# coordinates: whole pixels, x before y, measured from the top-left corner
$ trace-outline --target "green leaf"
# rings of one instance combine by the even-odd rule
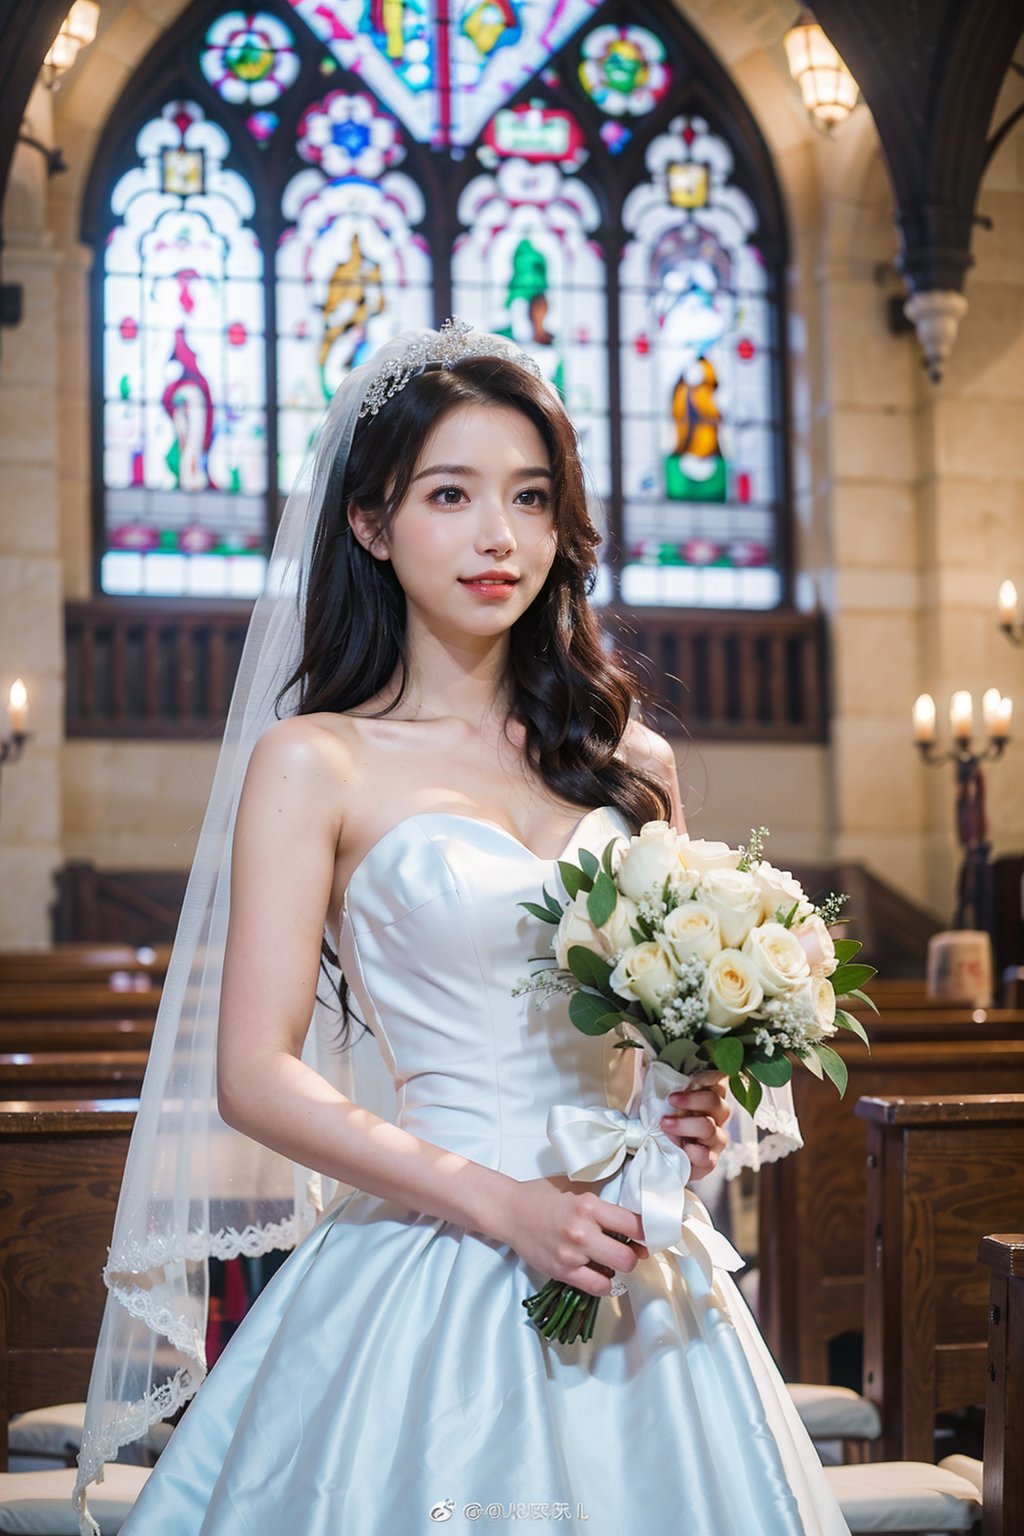
[[[839,1027],[855,1033],[863,1042],[870,1052],[870,1040],[861,1022],[854,1016],[844,1010],[837,1010],[835,1022]]]
[[[591,887],[591,882],[581,870],[575,865],[566,861],[558,861],[558,868],[565,888],[571,900],[575,899],[580,890],[589,891]]]
[[[542,887],[542,893],[546,904],[550,911],[560,919],[564,909],[561,902],[547,890],[546,885]]]
[[[588,849],[581,849],[579,853],[579,863],[587,876],[592,880],[596,879],[600,868],[599,862],[596,856]]]
[[[631,924],[630,929],[631,935],[635,944],[639,944],[647,941],[647,936],[639,929]]]
[[[826,1074],[836,1086],[841,1097],[845,1094],[848,1078],[848,1069],[841,1056],[829,1046],[819,1042],[811,1047],[816,1053]]]
[[[741,1074],[730,1077],[730,1088],[737,1102],[753,1116],[760,1103],[763,1093],[760,1083]]]
[[[877,1016],[880,1016],[879,1011],[873,999],[867,994],[859,988],[855,988],[849,995],[858,999],[868,1005]]]
[[[861,964],[847,964],[841,966],[833,973],[829,979],[837,995],[845,996],[850,994],[856,989],[861,987],[877,973],[875,968]]]
[[[703,1042],[705,1049],[714,1066],[727,1074],[731,1078],[735,1076],[743,1065],[744,1052],[742,1043],[737,1039],[725,1036]]]
[[[835,955],[840,966],[850,961],[863,947],[861,942],[851,939],[841,939],[834,942]]]
[[[679,1037],[669,1042],[659,1054],[659,1059],[678,1071],[682,1070],[683,1064],[694,1052],[694,1043],[692,1039],[685,1037]]]
[[[553,925],[557,925],[560,919],[547,909],[533,903],[524,901],[524,902],[517,903],[524,908],[533,916]]]
[[[613,851],[618,840],[617,838],[612,838],[606,845],[601,857],[601,866],[609,876],[612,876],[612,859]]]
[[[612,878],[603,871],[599,873],[587,900],[587,909],[591,922],[598,928],[608,921],[614,913],[618,898],[618,893]]]
[[[568,948],[567,957],[569,968],[576,979],[584,985],[601,992],[606,996],[613,996],[609,983],[612,967],[603,959],[582,945],[573,945]]]
[[[609,1012],[605,999],[591,992],[581,989],[571,996],[569,1006],[569,1015],[573,1024],[586,1035],[602,1035],[609,1032],[620,1021],[621,1012]]]
[[[812,1073],[818,1080],[823,1080],[823,1069],[819,1059],[815,1051],[809,1048],[806,1052],[802,1053],[798,1058]]]
[[[792,1076],[792,1064],[784,1053],[780,1053],[766,1060],[755,1060],[748,1056],[745,1066],[746,1071],[766,1086],[779,1087],[789,1082]]]

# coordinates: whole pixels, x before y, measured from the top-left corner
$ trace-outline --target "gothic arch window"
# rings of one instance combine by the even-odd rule
[[[243,598],[259,591],[277,516],[325,403],[345,372],[406,325],[438,324],[451,311],[527,345],[561,391],[579,430],[606,537],[597,600],[672,607],[770,608],[790,600],[789,499],[782,301],[786,246],[781,200],[766,146],[727,73],[667,0],[638,5],[587,0],[267,0],[259,11],[195,0],[138,72],[112,116],[87,189],[84,235],[95,245],[94,462],[97,587],[106,592]]]

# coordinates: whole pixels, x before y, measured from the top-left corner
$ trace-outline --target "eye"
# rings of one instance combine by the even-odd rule
[[[547,510],[551,504],[551,495],[544,487],[531,487],[520,491],[515,500],[523,505],[541,510]],[[530,499],[523,503],[523,497]]]
[[[443,506],[457,506],[465,494],[460,487],[453,485],[445,485],[437,488],[429,494],[428,501]]]

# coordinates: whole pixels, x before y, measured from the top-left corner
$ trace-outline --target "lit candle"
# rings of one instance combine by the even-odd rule
[[[973,699],[969,690],[958,690],[952,694],[950,709],[950,721],[953,734],[956,739],[965,741],[970,739],[973,729]]]
[[[1010,580],[1004,580],[1000,585],[997,598],[1001,623],[1005,625],[1012,624],[1016,616],[1018,604],[1018,595],[1014,583]]]
[[[1008,697],[1002,697],[999,704],[995,719],[990,730],[991,737],[995,740],[1005,740],[1009,737],[1012,720],[1013,704],[1012,699]]]
[[[926,744],[933,743],[935,739],[936,709],[934,700],[930,694],[924,693],[917,698],[913,707],[912,716],[915,741]]]
[[[11,729],[14,734],[21,734],[25,732],[27,720],[28,704],[28,696],[27,689],[22,679],[18,678],[11,686],[7,708]]]
[[[1000,690],[994,687],[985,691],[982,701],[983,715],[986,731],[990,737],[994,735],[994,730],[999,714],[1002,697]]]

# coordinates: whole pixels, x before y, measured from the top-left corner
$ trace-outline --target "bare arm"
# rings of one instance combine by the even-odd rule
[[[344,743],[301,717],[272,727],[254,749],[241,798],[234,837],[230,921],[225,957],[218,1044],[218,1106],[224,1119],[243,1133],[302,1164],[389,1201],[510,1243],[530,1264],[596,1295],[608,1294],[610,1279],[588,1265],[599,1262],[612,1269],[631,1270],[643,1252],[609,1237],[604,1229],[643,1241],[639,1217],[591,1193],[561,1191],[545,1179],[522,1182],[406,1132],[342,1095],[300,1058],[318,981],[321,937],[331,895],[347,765]]]

